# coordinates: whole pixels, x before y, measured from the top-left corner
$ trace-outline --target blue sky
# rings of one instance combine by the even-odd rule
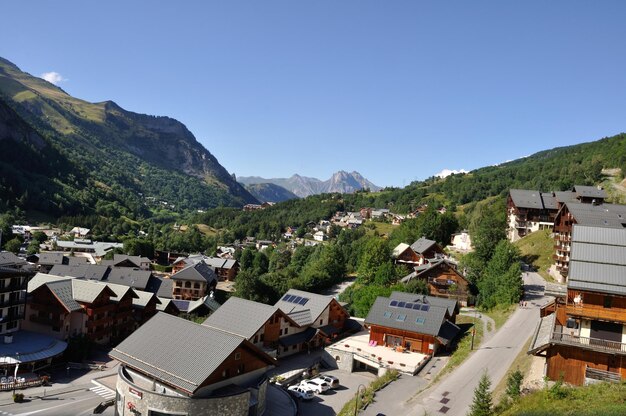
[[[326,179],[336,170],[357,170],[376,184],[401,186],[447,169],[471,169],[525,156],[540,150],[594,140],[626,131],[626,1],[549,1],[504,2],[500,1],[261,1],[240,2],[90,1],[36,2],[23,0],[3,3],[0,54],[34,76],[56,71],[58,85],[74,96],[95,102],[111,99],[130,111],[174,117],[184,123],[229,171],[241,176],[286,177],[294,173]]]

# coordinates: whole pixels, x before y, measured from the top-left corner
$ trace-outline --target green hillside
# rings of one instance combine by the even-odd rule
[[[503,413],[497,413],[501,416],[552,416],[556,415],[563,416],[620,416],[626,414],[626,383],[614,384],[601,383],[585,387],[565,387],[559,386],[535,392],[521,398],[519,402]]]
[[[551,230],[541,230],[528,235],[514,243],[520,250],[524,262],[533,266],[544,279],[553,280],[546,271],[554,263],[552,256],[554,253],[554,241],[551,237]]]
[[[98,213],[97,204],[118,204],[113,211],[143,215],[150,206],[164,206],[177,211],[222,206],[237,206],[257,200],[239,184],[195,138],[182,123],[167,117],[157,117],[129,112],[112,102],[90,103],[71,96],[61,89],[41,79],[23,72],[11,62],[0,58],[0,101],[2,108],[0,115],[0,139],[4,146],[31,146],[24,159],[31,160],[33,150],[39,160],[34,166],[16,162],[10,154],[4,154],[0,160],[0,168],[11,176],[0,182],[5,207],[15,207],[45,211],[55,216]],[[71,161],[70,166],[50,172],[56,160],[41,155],[32,140],[23,140],[27,137],[38,136],[46,149],[53,149],[66,161]],[[9,133],[15,124],[28,133],[21,138]],[[47,176],[54,185],[43,180],[28,181],[29,175]]]

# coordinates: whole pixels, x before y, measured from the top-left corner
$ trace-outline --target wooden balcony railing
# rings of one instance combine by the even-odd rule
[[[582,317],[587,319],[602,320],[606,321],[626,323],[626,310],[619,308],[604,308],[604,307],[587,303],[583,303],[581,304],[568,304],[566,307],[566,315],[571,316]]]
[[[622,354],[626,355],[626,343],[593,338],[583,337],[557,332],[553,332],[551,336],[551,342],[564,345],[576,346],[581,348],[613,354]]]

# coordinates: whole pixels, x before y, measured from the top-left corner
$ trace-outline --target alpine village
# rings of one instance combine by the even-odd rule
[[[497,415],[626,415],[626,134],[549,150],[501,164],[381,189],[356,172],[338,172],[328,182],[295,176],[281,181],[234,177],[177,120],[129,112],[111,101],[92,103],[76,98],[52,84],[22,71],[10,61],[0,58],[0,348],[0,414],[219,415]]]

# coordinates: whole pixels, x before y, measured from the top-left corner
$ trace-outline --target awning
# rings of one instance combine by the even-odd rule
[[[0,344],[0,365],[10,365],[18,363],[23,363],[39,361],[52,358],[64,352],[67,347],[67,343],[45,335],[28,331],[21,330],[11,334],[13,338],[11,343]]]

